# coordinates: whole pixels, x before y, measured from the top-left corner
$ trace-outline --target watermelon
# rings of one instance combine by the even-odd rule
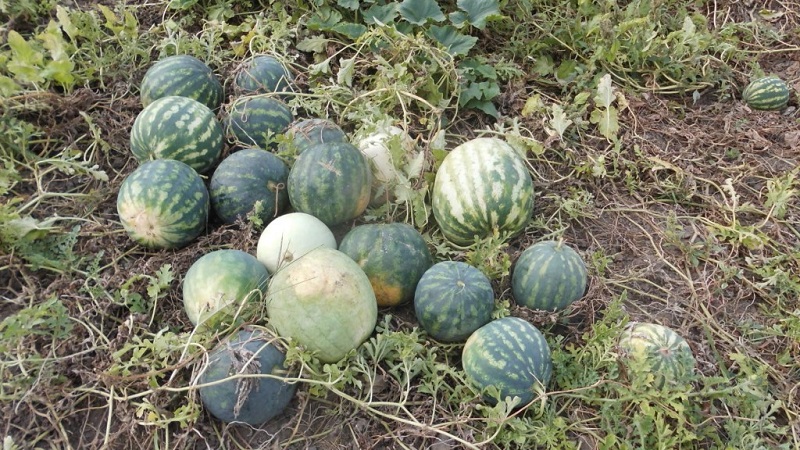
[[[265,150],[249,148],[231,154],[221,162],[212,175],[209,188],[211,205],[217,216],[227,223],[233,223],[239,218],[245,219],[260,204],[258,217],[264,226],[281,213],[288,205],[288,194],[286,188],[288,178],[289,168],[280,158]]]
[[[175,55],[159,60],[148,69],[142,80],[140,88],[140,96],[143,107],[162,97],[173,96],[187,97],[198,101],[212,110],[219,108],[224,98],[224,91],[222,85],[209,67],[202,61],[192,56],[186,55]]]
[[[494,293],[490,280],[478,269],[466,263],[458,261],[443,261],[434,265],[424,273],[416,288],[414,296],[414,310],[420,325],[431,337],[442,342],[463,342],[476,330],[489,322],[494,308]]]
[[[209,194],[200,176],[189,165],[173,160],[156,160],[147,162],[140,166],[125,179],[119,189],[117,200],[117,210],[123,228],[135,242],[150,248],[177,248],[185,246],[200,235],[205,229],[208,217],[209,205]]]
[[[417,150],[414,140],[401,128],[394,126],[387,126],[379,129],[359,139],[357,145],[370,163],[373,182],[372,184],[371,205],[377,207],[395,198],[395,190],[398,184],[409,183],[408,179],[420,176],[424,165],[424,155]],[[409,173],[405,173],[400,169],[405,167],[410,168]]]
[[[339,250],[352,258],[364,271],[369,278],[379,307],[390,307],[413,300],[417,284],[422,276],[433,264],[432,256],[422,235],[413,227],[404,223],[385,223],[383,224],[367,224],[354,227],[342,239]]]
[[[552,372],[551,350],[542,333],[535,327],[526,321],[516,317],[505,317],[490,322],[477,330],[468,338],[462,351],[462,365],[468,379],[477,388],[485,393],[484,398],[489,404],[496,404],[497,398],[485,392],[487,388],[492,387],[497,390],[501,401],[510,398],[519,397],[518,407],[532,402],[539,390],[544,390],[549,382]]]
[[[780,110],[787,106],[790,96],[790,91],[788,86],[785,81],[776,76],[766,76],[751,81],[742,93],[742,100],[751,108],[761,110]]]
[[[160,98],[151,103],[138,114],[131,130],[130,139],[131,151],[139,162],[155,159],[174,159],[186,163],[199,173],[204,173],[214,165],[220,157],[223,147],[223,131],[213,112],[206,106],[193,99],[177,96],[170,96]]]
[[[322,247],[337,249],[337,243],[333,233],[325,224],[315,217],[305,213],[293,212],[279,217],[270,222],[261,234],[257,246],[257,259],[263,263],[272,274],[285,265],[299,258],[315,248]]]
[[[265,150],[272,146],[274,136],[283,133],[293,120],[292,112],[285,103],[278,99],[265,96],[256,95],[237,98],[230,108],[226,120],[227,132],[229,136],[240,144],[247,147],[257,147]]]
[[[368,278],[361,268],[345,254],[333,249],[322,247],[313,250],[283,267],[274,274],[268,289],[266,306],[270,322],[282,337],[288,338],[304,347],[324,363],[332,363],[340,360],[366,340],[371,334],[377,324],[377,303]]]
[[[691,350],[686,340],[673,330],[662,325],[649,323],[632,322],[628,324],[621,334],[618,346],[620,350],[620,358],[630,377],[653,377],[652,381],[657,388],[684,383],[691,379],[695,366],[695,360]]]
[[[200,397],[205,409],[212,415],[223,422],[240,422],[255,426],[260,425],[276,417],[286,409],[295,394],[297,385],[286,380],[290,373],[285,367],[285,354],[273,343],[274,338],[267,333],[256,328],[245,328],[219,344],[211,351],[198,379]]]
[[[223,324],[229,324],[231,317],[238,316],[240,308],[248,304],[259,306],[262,305],[269,277],[267,269],[253,256],[240,250],[222,249],[207,253],[194,262],[185,275],[183,282],[183,298],[184,308],[193,326],[201,324],[216,330]]]
[[[512,275],[512,292],[515,300],[518,304],[533,309],[552,311],[562,310],[585,294],[587,283],[587,270],[584,262],[577,252],[561,241],[548,241],[539,242],[525,249],[516,262]]]
[[[265,94],[290,91],[293,80],[293,76],[281,61],[272,56],[266,55],[258,55],[248,60],[241,65],[234,79],[235,88],[238,93],[246,95],[261,94]]]
[[[333,122],[329,120],[317,118],[299,120],[292,124],[287,131],[287,134],[290,139],[295,150],[298,154],[310,147],[318,144],[338,142],[347,142],[347,137],[343,130]]]
[[[497,233],[506,239],[523,230],[529,221],[533,210],[533,183],[524,161],[510,145],[497,138],[477,138],[459,145],[446,156],[436,174],[432,194],[432,209],[434,217],[445,237],[455,245],[468,246],[478,240],[490,237]]]
[[[313,215],[318,218],[329,227],[340,224],[358,217],[367,208],[370,198],[371,175],[368,164],[359,150],[349,143],[336,142],[319,144],[306,149],[295,161],[290,171],[288,181],[289,199],[295,210]]]

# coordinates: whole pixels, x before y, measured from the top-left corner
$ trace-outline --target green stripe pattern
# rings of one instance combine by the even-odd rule
[[[761,110],[782,110],[788,103],[790,95],[790,91],[786,82],[776,76],[767,76],[752,81],[745,89],[742,94],[743,101],[751,108]]]
[[[235,76],[234,83],[238,92],[245,95],[264,94],[289,91],[293,82],[293,77],[281,61],[272,56],[266,55],[259,55],[248,60],[243,64]]]
[[[291,139],[292,144],[298,154],[310,147],[321,143],[348,142],[345,132],[336,124],[329,120],[317,118],[299,120],[292,124],[287,131]]]
[[[309,148],[300,154],[290,170],[288,185],[290,202],[295,210],[313,215],[330,227],[337,225],[356,218],[365,210],[369,203],[371,184],[371,173],[368,163],[360,151],[350,143],[324,143]]]
[[[352,258],[364,271],[370,280],[379,307],[390,307],[411,301],[420,278],[433,264],[432,256],[422,235],[413,227],[404,223],[385,223],[383,224],[367,224],[354,227],[342,239],[339,250]]]
[[[475,238],[484,239],[496,233],[508,238],[522,231],[531,218],[533,207],[533,183],[524,161],[510,145],[497,138],[477,138],[454,148],[445,158],[437,172],[432,193],[432,208],[434,216],[444,236],[454,244],[466,246],[475,242]]]
[[[242,145],[246,147],[257,147],[263,149],[269,149],[273,144],[273,137],[284,132],[293,120],[292,112],[285,103],[277,99],[264,96],[248,96],[238,98],[231,107],[226,122],[228,135]]]
[[[139,162],[156,159],[172,159],[184,162],[201,174],[206,172],[218,161],[223,149],[223,131],[213,112],[206,106],[192,99],[178,96],[171,96],[158,99],[142,110],[134,121],[130,137],[131,151]]]
[[[288,205],[287,185],[289,168],[279,157],[265,150],[252,148],[238,151],[225,158],[214,171],[210,181],[210,196],[212,208],[216,215],[226,223],[233,223],[238,219],[246,219],[260,201],[260,207],[258,217],[264,226],[284,211]]]
[[[490,280],[478,269],[466,263],[458,261],[443,261],[434,265],[424,273],[417,286],[414,297],[414,307],[416,316],[420,325],[432,337],[441,342],[462,342],[478,329],[489,322],[494,308],[494,294]]]
[[[549,382],[552,372],[551,350],[542,333],[534,326],[521,318],[513,317],[506,317],[492,321],[475,331],[465,343],[462,354],[462,364],[469,380],[482,391],[491,386],[497,389],[501,400],[511,397],[519,397],[520,401],[519,406],[525,405],[533,400],[538,390],[543,390]],[[484,399],[491,404],[495,404],[497,399],[485,394]]]
[[[187,97],[198,101],[212,110],[219,108],[224,98],[224,91],[222,85],[209,67],[202,61],[192,56],[186,55],[175,55],[160,60],[150,67],[143,77],[140,88],[140,96],[143,107],[147,106],[159,98],[170,96],[178,96]]]
[[[667,384],[672,384],[676,382],[684,382],[691,377],[695,367],[695,360],[687,341],[672,329],[662,325],[650,323],[632,322],[623,331],[619,341],[622,359],[629,370],[629,376],[654,376],[653,382],[656,387],[660,388]]]
[[[150,248],[177,248],[185,246],[201,234],[207,224],[209,205],[209,195],[201,177],[189,165],[173,160],[156,160],[144,163],[128,176],[121,185],[117,200],[117,210],[122,226],[135,242]]]
[[[524,250],[517,261],[512,274],[512,290],[515,301],[520,305],[533,309],[552,311],[562,310],[585,294],[588,279],[586,266],[580,255],[570,247],[561,241],[540,241]]]

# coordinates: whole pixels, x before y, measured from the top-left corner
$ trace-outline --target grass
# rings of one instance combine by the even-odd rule
[[[296,6],[220,0],[54,4],[0,3],[0,172],[0,408],[4,448],[308,448],[791,449],[800,447],[800,365],[800,224],[797,90],[800,74],[790,63],[800,48],[796,32],[800,17],[791,5],[760,3],[754,18],[737,2],[632,1],[621,7],[617,3],[536,1],[488,2],[407,1],[395,15],[383,1],[298,2]],[[262,52],[279,54],[298,76],[298,90],[289,103],[298,117],[326,116],[357,137],[389,123],[406,127],[426,159],[405,158],[395,201],[366,213],[359,221],[397,220],[411,223],[424,234],[435,258],[468,261],[491,277],[497,299],[494,317],[513,315],[529,320],[545,333],[553,351],[554,379],[529,405],[485,404],[460,367],[461,345],[436,343],[419,328],[409,305],[381,312],[377,329],[368,341],[337,364],[323,364],[292,342],[283,342],[300,388],[286,414],[260,428],[221,424],[203,411],[196,383],[207,351],[230,331],[194,331],[182,308],[181,281],[191,263],[210,250],[235,247],[254,254],[260,224],[245,221],[230,226],[211,221],[206,235],[177,251],[149,251],[133,244],[119,225],[115,207],[117,187],[137,165],[129,152],[129,129],[140,109],[137,83],[153,61],[174,53],[190,53],[210,63],[230,92],[232,75],[246,57]],[[429,191],[446,150],[478,134],[501,137],[525,155],[536,189],[536,214],[523,234],[507,241],[496,236],[464,249],[452,246],[442,236],[430,214]],[[542,239],[563,239],[584,256],[591,278],[586,296],[561,314],[518,307],[511,298],[510,275],[514,261],[529,244]],[[618,335],[629,321],[659,322],[676,330],[689,342],[698,364],[694,378],[676,386],[655,388],[652,378],[635,376],[619,363]],[[789,108],[782,112],[752,112],[737,99],[738,92],[752,76],[777,73],[795,87]],[[376,26],[366,11],[386,13],[394,27]],[[417,15],[437,5],[445,18]]]

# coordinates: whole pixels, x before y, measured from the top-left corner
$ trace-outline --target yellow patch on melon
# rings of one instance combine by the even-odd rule
[[[376,297],[377,303],[379,307],[390,307],[399,305],[403,300],[403,296],[402,287],[398,285],[388,283],[382,279],[374,278],[369,279]]]

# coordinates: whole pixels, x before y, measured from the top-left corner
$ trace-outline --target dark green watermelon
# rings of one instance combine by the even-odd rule
[[[346,134],[340,127],[330,120],[317,118],[299,120],[292,124],[287,131],[287,133],[297,153],[299,153],[312,146],[323,143],[344,142],[348,142]]]
[[[242,64],[237,73],[234,80],[235,88],[239,93],[247,95],[260,94],[265,94],[290,91],[294,78],[292,74],[282,62],[273,56],[265,55],[258,55],[248,60]]]
[[[213,72],[204,62],[190,55],[176,55],[167,57],[158,61],[150,67],[143,77],[140,87],[140,96],[142,104],[145,107],[159,98],[170,96],[178,96],[187,97],[198,101],[212,110],[219,108],[224,98],[224,91],[221,84]]]
[[[234,101],[229,110],[226,121],[228,135],[241,145],[247,147],[257,147],[263,149],[267,149],[273,146],[273,137],[284,132],[293,120],[292,112],[285,103],[278,99],[260,95],[241,97]]]

